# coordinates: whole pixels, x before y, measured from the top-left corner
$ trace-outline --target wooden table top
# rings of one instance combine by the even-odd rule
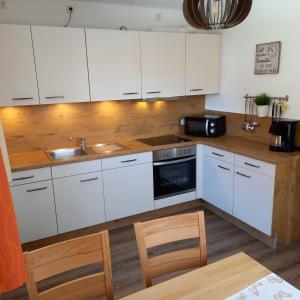
[[[244,289],[253,283],[271,273],[269,270],[254,260],[244,253],[237,254],[206,266],[192,271],[156,285],[152,287],[122,298],[123,300],[164,299],[172,300],[173,299],[189,299],[222,300]]]

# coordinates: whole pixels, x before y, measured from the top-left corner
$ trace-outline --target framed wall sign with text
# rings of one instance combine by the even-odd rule
[[[274,42],[261,44],[256,45],[255,69],[255,74],[278,74],[279,72],[280,55],[281,47],[281,43],[279,40],[278,42]]]

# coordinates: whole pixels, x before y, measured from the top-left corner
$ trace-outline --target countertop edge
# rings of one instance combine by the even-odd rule
[[[107,154],[101,154],[93,153],[86,156],[79,157],[58,161],[52,161],[43,150],[31,152],[13,154],[9,155],[12,172],[16,172],[55,166],[74,163],[93,160],[110,158],[112,157],[136,154],[138,153],[149,152],[166,149],[201,144],[208,146],[214,147],[240,155],[274,164],[278,164],[290,160],[296,160],[300,158],[300,152],[286,153],[272,152],[268,149],[268,145],[257,142],[250,141],[242,138],[236,137],[223,136],[218,138],[204,138],[178,135],[192,140],[190,142],[171,144],[160,146],[149,146],[140,142],[137,140],[132,140],[124,142],[117,142],[125,147],[125,150],[122,150]],[[23,163],[27,159],[29,163]]]

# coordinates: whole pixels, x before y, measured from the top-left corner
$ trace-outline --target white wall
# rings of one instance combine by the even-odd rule
[[[131,30],[148,30],[154,27],[178,27],[187,25],[182,14],[181,10],[171,9],[163,9],[143,7],[134,7],[122,5],[113,5],[89,2],[85,2],[65,0],[6,0],[8,9],[0,9],[0,23],[17,24],[43,25],[52,26],[62,26],[66,23],[68,15],[67,16],[66,6],[71,4],[74,8],[74,13],[70,27],[81,27],[104,28],[118,29],[120,26],[125,25]],[[160,14],[161,20],[156,19],[156,14]]]
[[[244,23],[232,29],[224,30],[223,35],[222,58],[221,85],[221,94],[207,97],[206,105],[206,109],[220,110],[232,112],[243,112],[243,96],[247,93],[254,95],[260,92],[266,92],[273,96],[283,96],[287,94],[291,97],[289,101],[290,106],[286,114],[287,117],[294,118],[300,118],[300,0],[254,0],[252,10],[249,16]],[[282,41],[282,49],[280,61],[280,70],[278,75],[254,75],[255,53],[255,48],[256,44],[272,41]]]

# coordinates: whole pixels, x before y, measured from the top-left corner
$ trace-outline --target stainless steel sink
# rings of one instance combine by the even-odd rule
[[[88,153],[81,148],[80,147],[76,147],[74,148],[67,148],[51,150],[46,151],[47,155],[49,156],[51,160],[61,160],[70,159],[72,158],[84,156],[88,154]]]
[[[111,153],[127,149],[127,148],[117,143],[112,143],[114,144],[96,144],[90,147],[95,153],[103,154],[108,153],[106,154]]]

